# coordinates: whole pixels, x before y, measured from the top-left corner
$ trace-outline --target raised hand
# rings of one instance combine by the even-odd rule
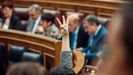
[[[63,37],[64,36],[69,35],[68,25],[69,23],[69,15],[66,20],[64,16],[62,16],[63,22],[62,24],[60,20],[58,19],[60,18],[56,18],[60,26],[61,31],[60,29],[60,31]]]

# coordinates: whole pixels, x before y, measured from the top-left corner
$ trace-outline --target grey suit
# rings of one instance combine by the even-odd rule
[[[41,17],[39,17],[35,20],[34,20],[31,18],[29,18],[28,22],[27,26],[28,24],[27,28],[27,32],[34,33],[35,33],[37,26],[38,26],[41,19]]]

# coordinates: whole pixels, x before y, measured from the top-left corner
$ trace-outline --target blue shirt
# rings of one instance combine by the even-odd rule
[[[89,38],[89,46],[91,46],[94,40],[93,37],[96,36],[101,28],[101,25],[99,25],[94,35],[91,35]]]
[[[71,40],[71,45],[72,49],[75,49],[77,46],[77,41],[78,37],[79,27],[73,32],[72,31]]]

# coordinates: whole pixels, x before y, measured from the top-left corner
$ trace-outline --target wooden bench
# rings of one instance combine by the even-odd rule
[[[46,62],[45,62],[47,67],[49,68],[59,65],[60,61],[61,44],[61,41],[57,40],[47,37],[46,37],[39,35],[34,35],[29,33],[17,31],[11,30],[0,30],[0,43],[3,43],[7,49],[6,48],[5,54],[6,52],[6,58],[7,60],[8,50],[8,46],[11,45],[19,45],[27,47],[29,50],[39,53],[44,54],[46,58]]]

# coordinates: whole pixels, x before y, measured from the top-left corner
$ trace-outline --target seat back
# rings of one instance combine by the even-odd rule
[[[2,45],[0,45],[0,75],[3,75],[4,73],[4,60],[3,62],[4,58],[4,46]]]
[[[85,17],[85,14],[84,13],[76,12],[66,12],[66,16],[71,15],[78,15],[80,19],[81,23],[82,21]]]
[[[43,62],[43,56],[41,54],[30,52],[24,52],[23,56],[22,57],[22,61],[30,62],[28,61],[33,62],[37,62],[38,63],[43,64],[44,60]]]
[[[8,58],[9,56],[8,62],[9,60],[9,64],[13,63],[20,62],[23,54],[27,49],[26,47],[21,46],[11,45],[9,48],[9,54]]]

